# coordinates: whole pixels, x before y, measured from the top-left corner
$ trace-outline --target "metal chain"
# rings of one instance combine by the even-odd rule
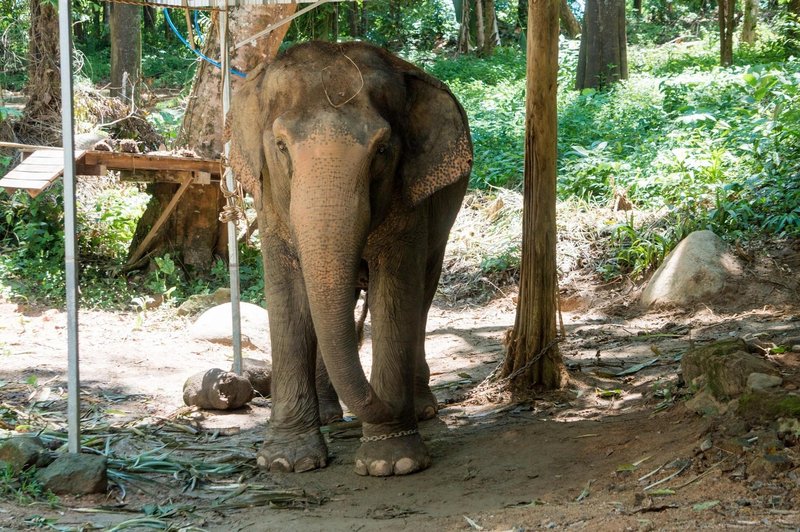
[[[418,429],[411,429],[392,433],[375,436],[365,436],[360,438],[360,441],[363,443],[383,441],[390,439],[402,437],[411,435],[418,434]]]

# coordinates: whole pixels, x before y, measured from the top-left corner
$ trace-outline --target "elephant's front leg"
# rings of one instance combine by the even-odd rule
[[[363,475],[382,476],[409,474],[430,466],[430,455],[418,432],[414,403],[414,386],[415,362],[421,342],[419,335],[424,328],[420,326],[424,296],[424,258],[412,249],[396,250],[392,256],[370,263],[369,301],[372,327],[373,359],[371,382],[378,395],[398,413],[394,421],[379,425],[364,423],[362,443],[356,455],[356,473]]]
[[[317,398],[314,382],[315,372],[316,338],[306,300],[304,283],[299,273],[286,265],[286,261],[275,258],[280,251],[273,250],[274,255],[265,261],[265,275],[272,350],[272,413],[264,445],[258,454],[258,465],[274,472],[301,472],[323,467],[327,464],[327,447],[319,430],[320,423]]]

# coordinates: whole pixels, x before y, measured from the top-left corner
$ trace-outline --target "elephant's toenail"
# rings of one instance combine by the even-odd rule
[[[356,461],[355,466],[355,470],[356,474],[363,476],[369,475],[368,474],[368,470],[366,464],[360,459]]]
[[[311,470],[318,468],[314,459],[309,457],[307,457],[300,460],[295,464],[294,469],[295,472],[303,472]]]
[[[394,470],[395,474],[400,475],[404,475],[412,473],[419,469],[419,464],[412,459],[406,457],[399,460],[396,462]]]
[[[283,458],[279,458],[272,461],[270,468],[271,471],[276,472],[289,472],[293,470],[290,464],[287,459]]]
[[[376,460],[369,465],[369,473],[373,476],[388,476],[392,474],[392,468],[391,464],[384,460]]]
[[[263,456],[258,456],[257,459],[257,465],[260,467],[266,467],[267,465],[267,461],[265,457]]]

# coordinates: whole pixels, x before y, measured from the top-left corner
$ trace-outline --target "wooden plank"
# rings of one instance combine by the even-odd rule
[[[88,151],[83,160],[88,165],[105,165],[112,170],[144,170],[203,171],[215,174],[220,174],[220,161],[212,159],[192,158],[172,156],[141,154],[135,154],[99,151]]]
[[[194,180],[190,177],[186,177],[183,182],[157,220],[149,232],[142,241],[131,256],[126,265],[128,267],[136,263],[143,255],[152,241],[175,208],[179,200]]]
[[[13,173],[28,174],[47,174],[58,173],[63,170],[63,165],[52,164],[48,165],[40,164],[22,164],[8,172],[7,176]]]
[[[0,180],[0,187],[21,188],[27,189],[30,195],[34,197],[63,174],[63,150],[38,150],[34,152],[21,163]],[[84,155],[85,150],[79,150],[73,153],[78,163]]]
[[[40,190],[46,187],[50,182],[46,180],[36,180],[14,179],[5,179],[0,180],[0,187],[7,188],[19,188],[33,190]]]

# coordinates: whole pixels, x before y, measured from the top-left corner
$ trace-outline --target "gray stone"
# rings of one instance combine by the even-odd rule
[[[718,400],[726,400],[737,396],[745,391],[749,374],[754,373],[774,374],[775,370],[770,363],[756,355],[747,352],[747,346],[743,341],[738,339],[717,342],[690,349],[682,358],[681,363],[682,374],[687,382],[692,382],[704,376],[705,389],[709,390]]]
[[[668,254],[663,263],[652,276],[641,296],[641,302],[646,306],[650,307],[663,305],[674,306],[682,305],[707,299],[721,292],[732,277],[741,273],[742,269],[736,258],[730,253],[722,240],[711,231],[696,231],[684,238],[673,251]]]
[[[60,456],[47,467],[38,471],[36,476],[43,486],[58,495],[63,494],[70,494],[79,495],[105,492],[107,488],[107,462],[105,457],[100,455],[67,453]]]
[[[748,390],[755,391],[761,391],[780,386],[784,380],[779,376],[756,372],[753,372],[748,376],[746,385]]]
[[[15,475],[23,470],[34,466],[39,467],[45,466],[53,460],[49,451],[40,439],[36,437],[26,436],[14,437],[7,440],[0,445],[0,462],[4,462],[11,467]]]
[[[211,294],[200,294],[191,296],[182,304],[177,308],[177,314],[181,316],[186,315],[192,315],[197,314],[215,306],[230,302],[231,296],[230,288],[220,288]]]
[[[228,345],[232,344],[232,330],[231,303],[225,303],[211,308],[200,315],[190,329],[190,334],[193,339]],[[240,306],[242,339],[242,345],[246,347],[254,347],[267,351],[269,344],[269,329],[267,311],[261,307],[250,303],[242,302]]]
[[[254,391],[265,398],[271,396],[271,365],[270,361],[265,361],[248,358],[243,358],[242,363],[242,376],[249,381]],[[232,366],[230,372],[234,371]]]

